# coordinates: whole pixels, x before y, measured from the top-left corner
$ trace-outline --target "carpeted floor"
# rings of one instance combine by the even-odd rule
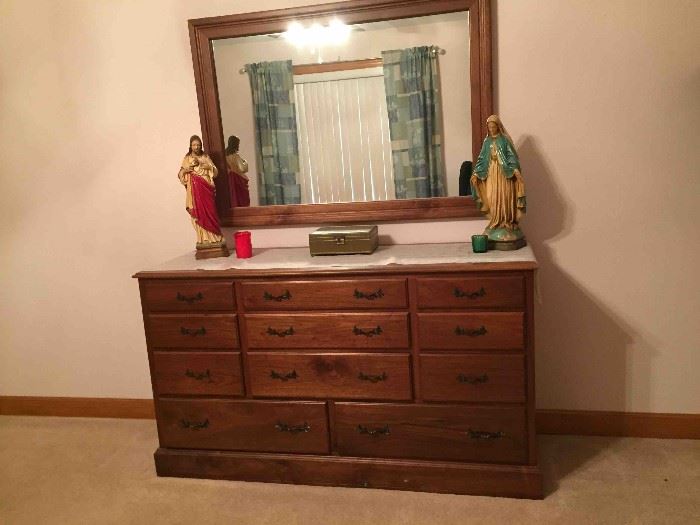
[[[128,420],[2,416],[0,420],[0,524],[217,524],[266,524],[283,525],[306,524],[504,524],[545,523],[570,524],[700,524],[700,441],[562,436],[541,436],[539,443],[547,497],[542,501],[536,501],[363,489],[351,489],[155,477],[152,454],[158,445],[154,420]]]

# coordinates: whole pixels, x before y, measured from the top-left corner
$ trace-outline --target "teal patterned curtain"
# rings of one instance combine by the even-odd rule
[[[445,185],[442,146],[442,124],[437,59],[427,45],[407,49],[386,51],[382,52],[384,76],[392,151],[392,157],[397,198],[416,198],[445,196]]]
[[[300,187],[298,183],[299,164],[292,62],[288,61],[263,62],[246,65],[252,92],[256,136],[258,176],[260,183],[260,204],[300,204]]]

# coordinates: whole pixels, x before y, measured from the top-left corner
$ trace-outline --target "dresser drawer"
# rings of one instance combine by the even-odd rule
[[[170,348],[235,348],[239,346],[236,315],[230,314],[184,315],[170,314],[155,314],[148,317],[148,334],[150,342],[153,347]]]
[[[248,353],[248,360],[250,375],[250,390],[253,396],[270,397],[290,397],[407,400],[412,398],[409,358],[409,354],[339,354],[283,353]]]
[[[335,421],[338,451],[341,455],[358,456],[450,460],[503,463],[525,463],[527,458],[526,421],[524,409],[507,407],[472,407],[464,406],[345,403],[335,403]]]
[[[408,313],[360,313],[354,314],[326,313],[324,314],[249,314],[245,316],[248,335],[248,344],[250,348],[350,348],[372,349],[391,348],[408,348]]]
[[[244,305],[247,310],[318,310],[327,309],[331,310],[350,309],[386,309],[407,307],[406,279],[394,278],[396,279],[369,279],[306,281],[286,281],[242,282],[241,287]]]
[[[419,313],[418,318],[419,344],[422,349],[488,349],[519,350],[524,348],[524,314],[517,312],[497,312],[481,313]]]
[[[218,310],[235,310],[233,281],[203,281],[146,281],[143,285],[143,301],[149,311],[171,311],[176,312],[183,311],[192,312]]]
[[[519,276],[498,276],[496,277],[457,277],[435,278],[417,278],[417,284],[418,308],[522,308],[524,304],[524,287],[523,278]]]
[[[153,352],[153,376],[157,394],[212,395],[243,395],[243,389],[240,357],[240,353],[188,352]]]
[[[161,447],[271,452],[287,452],[324,454],[329,452],[327,419],[325,403],[315,402],[282,402],[215,400],[188,400],[160,399],[158,403],[159,411],[158,423]]]
[[[525,401],[525,359],[523,355],[473,355],[421,354],[420,359],[420,377],[422,398],[428,401],[502,402],[520,403]]]

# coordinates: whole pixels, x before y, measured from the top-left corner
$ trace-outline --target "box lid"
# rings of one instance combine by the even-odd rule
[[[347,226],[332,226],[322,227],[309,234],[310,239],[317,239],[334,238],[340,236],[355,238],[371,238],[377,235],[377,225],[349,225]]]

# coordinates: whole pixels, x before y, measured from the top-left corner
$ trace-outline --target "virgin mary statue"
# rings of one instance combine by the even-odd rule
[[[477,207],[490,220],[483,234],[488,235],[490,249],[511,250],[520,248],[526,245],[523,233],[519,227],[519,220],[526,210],[525,186],[520,170],[520,165],[517,153],[511,139],[497,115],[493,115],[487,118],[488,133],[485,138],[470,181],[472,197],[476,202]]]

